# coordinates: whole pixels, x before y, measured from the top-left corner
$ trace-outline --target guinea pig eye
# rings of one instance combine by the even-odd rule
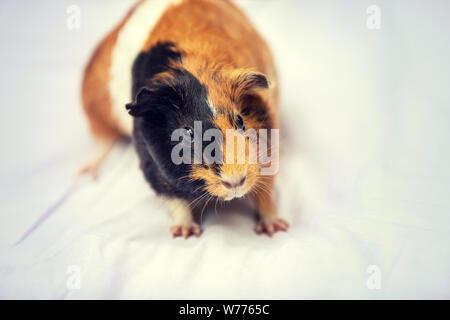
[[[239,115],[237,115],[236,120],[236,124],[237,122],[238,129],[245,131],[245,127],[244,122],[241,116]]]
[[[189,143],[192,143],[194,140],[194,134],[192,129],[190,128],[185,128],[183,134],[183,140]]]

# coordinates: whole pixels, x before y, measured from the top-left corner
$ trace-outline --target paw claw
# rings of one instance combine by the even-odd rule
[[[173,238],[177,238],[176,237],[181,235],[181,227],[179,226],[172,226],[170,229],[171,233]]]
[[[263,228],[262,224],[259,224],[259,222],[256,226],[256,232],[257,234],[261,234],[263,232]]]
[[[201,235],[201,229],[199,225],[195,223],[193,223],[189,225],[180,225],[172,226],[170,229],[173,238],[179,237],[180,236],[184,238],[184,239],[188,239],[191,235],[198,237]]]
[[[265,233],[269,236],[271,237],[275,232],[280,231],[287,231],[289,227],[289,224],[284,220],[280,218],[275,217],[273,218],[268,218],[264,219],[257,223],[255,230],[257,234],[260,234]]]
[[[86,174],[92,175],[91,176],[93,180],[97,180],[98,176],[99,166],[94,164],[86,164],[79,170],[76,176],[80,176]]]
[[[101,164],[115,143],[115,139],[112,140],[103,140],[99,141],[97,147],[95,151],[91,157],[83,166],[78,172],[78,176],[89,173],[95,181],[98,177],[99,169]]]

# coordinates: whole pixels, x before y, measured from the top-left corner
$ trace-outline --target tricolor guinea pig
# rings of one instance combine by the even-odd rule
[[[192,208],[200,203],[205,204],[210,201],[228,201],[236,198],[245,197],[253,200],[260,218],[256,225],[256,232],[272,235],[277,230],[287,230],[289,224],[278,217],[272,197],[276,170],[266,170],[278,167],[277,146],[273,134],[279,129],[277,76],[272,56],[268,46],[241,10],[229,0],[189,0],[167,1],[143,0],[138,2],[96,48],[85,70],[82,88],[82,100],[92,133],[98,143],[98,150],[82,171],[96,175],[99,164],[117,140],[123,136],[132,136],[145,177],[156,193],[162,197],[173,218],[172,235],[187,237],[201,234],[200,226],[195,223],[192,216]],[[267,161],[260,161],[263,150]]]

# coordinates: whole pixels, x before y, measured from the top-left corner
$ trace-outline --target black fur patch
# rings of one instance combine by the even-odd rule
[[[242,107],[240,112],[243,116],[257,120],[262,128],[268,129],[272,128],[273,124],[272,118],[268,110],[266,105],[262,99],[257,95],[247,95],[241,100]]]
[[[204,181],[189,181],[188,177],[192,164],[175,165],[170,158],[172,149],[178,142],[171,141],[172,132],[176,129],[183,128],[194,128],[194,121],[201,121],[203,131],[213,127],[212,120],[213,115],[207,103],[207,89],[191,73],[184,69],[175,69],[171,67],[171,61],[182,62],[182,57],[173,43],[159,43],[146,52],[141,52],[134,62],[133,71],[133,93],[134,101],[126,106],[130,114],[135,117],[133,134],[136,147],[144,175],[156,192],[167,195],[191,200],[203,194]],[[153,76],[168,70],[172,75],[170,85],[160,81],[152,81]],[[202,144],[202,151],[208,142],[197,141]],[[194,149],[192,144],[192,159],[194,154]]]
[[[180,62],[182,61],[180,52],[177,51],[174,43],[170,42],[163,43],[159,43],[154,46],[147,52],[141,52],[135,60],[132,70],[133,81],[132,92],[132,96],[135,97],[137,93],[146,83],[150,79],[157,74],[167,70],[171,61],[176,62]]]

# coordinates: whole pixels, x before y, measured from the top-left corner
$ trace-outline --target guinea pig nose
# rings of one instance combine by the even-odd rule
[[[225,187],[230,189],[234,187],[233,186],[231,183],[224,181],[222,181],[222,183]]]
[[[221,182],[225,187],[230,189],[242,186],[245,182],[246,180],[246,176],[245,176],[236,182],[231,183],[227,181],[222,180]]]

